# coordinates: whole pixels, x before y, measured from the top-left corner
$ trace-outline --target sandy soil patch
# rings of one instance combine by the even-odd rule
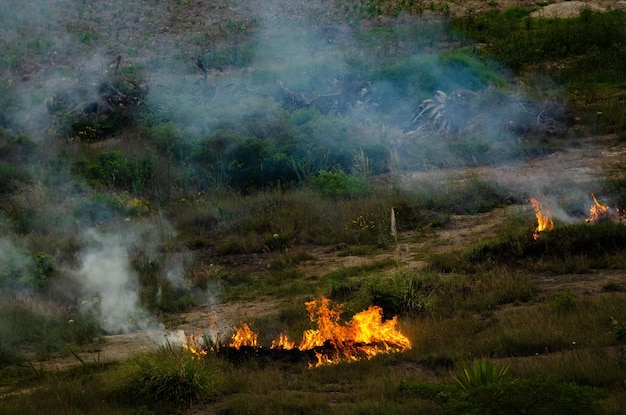
[[[566,2],[550,4],[530,14],[532,17],[547,18],[571,18],[580,15],[581,11],[588,9],[594,12],[604,12],[608,10],[599,4],[580,1],[568,1]]]

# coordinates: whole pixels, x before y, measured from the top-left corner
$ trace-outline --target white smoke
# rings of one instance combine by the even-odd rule
[[[155,319],[140,305],[138,276],[131,266],[129,252],[139,243],[138,233],[132,228],[123,233],[106,234],[95,229],[88,230],[85,236],[88,241],[88,247],[81,258],[81,266],[76,275],[78,281],[82,289],[82,295],[85,299],[82,303],[83,308],[94,312],[104,330],[109,333],[126,333],[134,330],[153,328],[158,325]]]

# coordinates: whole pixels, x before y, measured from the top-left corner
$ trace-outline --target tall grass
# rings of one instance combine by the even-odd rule
[[[493,207],[506,205],[512,200],[509,194],[488,182],[476,178],[463,183],[451,184],[452,189],[442,186],[426,186],[415,191],[402,190],[398,188],[373,187],[371,194],[340,198],[329,196],[308,187],[284,191],[276,190],[247,195],[233,194],[205,195],[189,200],[185,199],[172,206],[183,241],[192,246],[204,246],[216,248],[221,253],[246,253],[280,249],[293,245],[304,244],[330,245],[340,243],[384,246],[395,241],[391,234],[389,213],[392,206],[396,214],[397,231],[416,230],[433,224],[440,225],[453,213],[474,213],[487,211]]]
[[[537,239],[534,238],[532,232],[536,224],[521,218],[509,218],[509,222],[502,227],[499,235],[488,241],[467,247],[456,255],[432,254],[430,268],[445,272],[471,272],[484,271],[494,266],[501,266],[505,268],[520,267],[528,270],[548,272],[559,274],[578,272],[588,272],[594,269],[620,268],[624,266],[621,260],[626,233],[626,226],[618,222],[605,221],[599,223],[559,224],[554,230],[541,233]]]
[[[112,392],[113,396],[118,396],[123,402],[130,399],[135,405],[139,402],[159,412],[178,407],[188,407],[195,403],[214,397],[219,393],[223,379],[218,362],[209,357],[201,358],[180,347],[167,344],[154,352],[139,355],[122,366],[116,374],[119,383],[113,387]]]
[[[79,347],[91,343],[100,336],[101,332],[97,323],[91,316],[70,311],[56,304],[40,300],[21,300],[4,296],[0,309],[0,367],[28,360],[48,359],[56,355],[69,355],[71,347]]]

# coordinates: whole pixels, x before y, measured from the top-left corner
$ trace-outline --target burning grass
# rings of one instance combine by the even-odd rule
[[[332,306],[329,299],[323,297],[305,303],[309,318],[317,327],[305,331],[298,345],[282,332],[278,338],[272,341],[271,347],[265,348],[257,344],[259,335],[250,329],[249,324],[243,323],[236,330],[227,346],[204,342],[204,345],[193,336],[183,348],[199,358],[210,353],[224,354],[231,359],[238,360],[255,356],[280,358],[295,361],[301,360],[308,361],[311,368],[345,361],[350,362],[369,358],[381,354],[405,351],[411,348],[411,341],[398,330],[398,316],[384,321],[382,308],[373,306],[354,315],[350,321],[344,322],[341,317],[341,306]]]
[[[501,234],[489,242],[469,247],[461,256],[437,255],[432,256],[431,268],[447,272],[476,270],[481,268],[482,264],[500,264],[504,266],[516,265],[532,270],[547,270],[558,273],[587,271],[593,268],[623,268],[622,256],[626,242],[626,220],[622,210],[601,204],[592,192],[593,203],[589,209],[589,216],[574,224],[555,223],[550,207],[534,198],[530,199],[537,221],[535,228],[530,232],[527,221],[513,218],[508,219],[509,224],[502,227]]]

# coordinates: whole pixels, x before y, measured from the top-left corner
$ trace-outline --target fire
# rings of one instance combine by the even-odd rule
[[[186,341],[183,345],[183,348],[191,353],[197,357],[201,357],[206,355],[207,351],[196,337],[194,334],[190,334],[186,336]]]
[[[236,331],[232,337],[230,346],[234,348],[240,348],[243,346],[247,346],[256,347],[257,345],[258,334],[252,331],[247,324],[242,322],[240,327]]]
[[[626,219],[626,213],[619,210],[618,208],[612,209],[605,205],[599,203],[594,193],[590,193],[594,202],[594,204],[589,208],[590,213],[590,217],[586,218],[585,221],[589,222],[614,221],[620,221]]]
[[[305,304],[311,321],[316,322],[319,328],[305,331],[299,350],[310,349],[328,344],[332,347],[334,356],[324,356],[318,355],[318,364],[331,363],[341,360],[341,356],[347,360],[357,360],[362,356],[369,358],[378,354],[411,349],[411,342],[397,328],[397,316],[387,321],[382,322],[382,309],[377,306],[371,306],[366,310],[354,315],[351,321],[345,324],[341,324],[340,319],[341,308],[331,309],[329,300],[323,297],[319,300],[313,300]]]
[[[355,361],[364,357],[369,358],[378,354],[403,351],[411,348],[411,342],[397,328],[397,317],[383,322],[382,317],[382,308],[375,306],[371,306],[366,310],[354,315],[351,321],[346,323],[341,323],[341,306],[331,308],[329,299],[322,297],[318,300],[308,301],[305,305],[311,321],[317,324],[318,328],[304,331],[300,344],[296,347],[294,342],[290,341],[286,335],[281,334],[278,340],[272,341],[272,348],[289,350],[296,349],[301,351],[314,350],[318,361],[314,366],[336,363],[343,360],[348,361]]]
[[[540,233],[545,231],[549,231],[554,229],[554,224],[552,219],[551,212],[549,208],[544,208],[541,203],[536,199],[531,197],[530,202],[535,211],[535,213],[538,223],[538,225],[533,233],[533,238],[536,239],[538,238]]]
[[[377,306],[371,306],[366,310],[356,314],[347,322],[341,322],[341,306],[331,307],[330,300],[322,296],[319,300],[314,300],[304,303],[311,321],[317,325],[317,329],[306,330],[299,345],[289,339],[287,335],[281,333],[277,340],[272,341],[271,349],[302,352],[316,358],[317,362],[309,365],[315,367],[327,364],[333,364],[343,361],[354,361],[384,353],[398,352],[410,349],[412,345],[409,339],[397,329],[398,321],[397,316],[383,322],[383,309]],[[243,347],[253,347],[262,352],[262,347],[257,347],[258,334],[252,331],[248,325],[242,322],[240,326],[231,338],[230,347],[239,350]],[[203,349],[193,336],[188,336],[188,341],[184,348],[200,356],[206,354],[206,350],[201,354],[197,351]]]
[[[283,349],[290,350],[295,348],[295,342],[289,340],[288,336],[283,333],[280,333],[279,338],[278,340],[273,340],[271,345],[271,349]]]

